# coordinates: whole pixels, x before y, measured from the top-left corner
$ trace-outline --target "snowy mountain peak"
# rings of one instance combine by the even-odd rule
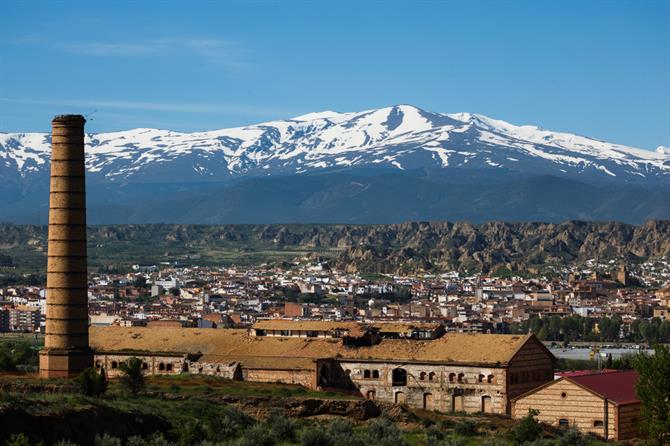
[[[311,113],[288,119],[235,128],[189,133],[144,128],[87,135],[87,168],[94,178],[98,176],[114,181],[168,181],[224,181],[234,177],[297,174],[352,167],[407,169],[503,169],[514,172],[563,176],[586,180],[599,179],[670,184],[670,151],[660,146],[655,153],[567,133],[554,132],[530,125],[518,126],[482,115],[467,113],[434,113],[405,103],[367,111],[342,113],[333,111]],[[0,134],[0,176],[26,176],[49,173],[50,136],[42,133]]]

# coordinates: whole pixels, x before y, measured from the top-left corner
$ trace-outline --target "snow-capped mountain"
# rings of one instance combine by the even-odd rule
[[[236,128],[190,133],[143,128],[117,132],[87,135],[87,166],[89,173],[113,181],[154,180],[175,181],[218,181],[241,176],[296,174],[355,166],[382,166],[400,170],[423,168],[502,168],[519,172],[542,172],[559,176],[616,178],[628,182],[650,181],[670,184],[670,154],[666,150],[646,151],[575,135],[544,130],[534,126],[517,126],[480,115],[467,113],[445,114],[428,112],[408,104],[354,113],[319,112],[284,120]],[[1,133],[0,138],[0,164],[24,177],[47,170],[50,151],[50,135],[41,133],[15,134]]]
[[[402,105],[352,113],[322,112],[237,128],[189,133],[144,128],[87,135],[88,202],[91,222],[105,223],[116,222],[391,222],[422,219],[520,220],[609,219],[636,222],[651,218],[670,218],[670,150],[664,147],[647,151],[567,133],[553,132],[533,126],[518,126],[476,114],[464,113],[447,114],[430,112],[408,105]],[[46,222],[50,145],[49,133],[0,133],[0,221]]]

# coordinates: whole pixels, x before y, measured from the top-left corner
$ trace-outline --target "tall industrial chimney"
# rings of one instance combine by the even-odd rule
[[[79,115],[60,115],[52,120],[52,146],[48,241],[46,332],[44,349],[40,353],[40,377],[74,377],[93,363],[93,356],[88,343],[87,255],[86,246],[85,156],[84,151],[84,117]]]

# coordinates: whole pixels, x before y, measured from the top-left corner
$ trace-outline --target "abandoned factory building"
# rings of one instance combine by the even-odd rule
[[[554,357],[534,335],[515,335],[446,333],[429,324],[395,324],[384,327],[347,322],[291,321],[261,321],[249,330],[230,329],[90,327],[90,345],[94,350],[96,367],[103,367],[111,377],[118,373],[119,364],[131,357],[140,358],[146,374],[167,374],[186,373],[215,375],[237,380],[297,384],[313,389],[356,391],[366,398],[400,403],[431,410],[510,414],[510,400],[553,379]]]

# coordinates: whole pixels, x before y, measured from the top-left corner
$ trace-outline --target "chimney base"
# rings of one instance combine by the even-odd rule
[[[40,378],[46,379],[55,378],[72,378],[76,377],[85,369],[92,366],[93,362],[93,352],[89,349],[72,350],[58,349],[44,349],[39,352],[40,364],[39,374]]]

